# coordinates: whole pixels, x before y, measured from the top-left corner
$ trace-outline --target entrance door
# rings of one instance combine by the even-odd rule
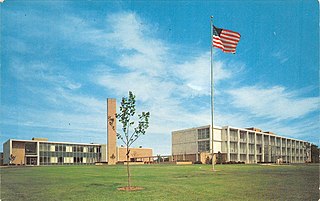
[[[26,165],[37,165],[37,157],[26,157]]]

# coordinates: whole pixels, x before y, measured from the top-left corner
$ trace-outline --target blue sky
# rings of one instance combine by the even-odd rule
[[[171,154],[171,131],[210,124],[210,16],[213,15],[215,26],[239,32],[241,37],[236,54],[226,54],[214,48],[215,88],[215,125],[222,126],[228,125],[238,127],[256,127],[281,135],[319,143],[319,9],[317,1],[290,0],[286,1],[171,1],[22,1],[6,0],[1,6],[1,127],[0,140],[1,144],[10,138],[27,139],[34,137],[46,137],[53,141],[92,142],[105,143],[105,126],[106,98],[116,98],[119,104],[120,98],[127,95],[129,90],[134,92],[137,97],[137,110],[151,112],[150,127],[146,135],[137,141],[136,146],[153,147],[155,154]]]

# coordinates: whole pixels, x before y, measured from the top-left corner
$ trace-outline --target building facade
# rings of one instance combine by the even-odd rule
[[[228,162],[263,163],[265,162],[272,163],[279,161],[286,163],[302,163],[311,161],[311,143],[304,141],[285,137],[277,135],[271,132],[263,132],[262,130],[255,128],[247,128],[245,129],[228,126],[220,127],[214,127],[214,136],[210,125],[201,127],[182,130],[172,132],[172,154],[174,160],[183,160],[200,161],[203,163],[207,162],[212,155],[212,147],[214,153],[219,155],[221,162]]]
[[[20,140],[10,139],[4,143],[3,148],[4,151],[3,156],[3,161],[4,165],[14,164],[19,165],[72,165],[89,164],[93,164],[101,160],[101,145],[99,144],[72,143],[66,142],[51,142],[44,138],[34,138],[31,140]]]
[[[108,98],[107,101],[107,137],[107,144],[93,144],[61,142],[51,142],[46,138],[34,138],[31,140],[22,140],[10,139],[3,144],[3,164],[6,165],[12,164],[21,165],[69,165],[90,164],[94,164],[97,162],[108,163],[108,165],[114,165],[119,162],[126,162],[126,147],[117,147],[116,124],[116,99]],[[129,156],[131,161],[149,162],[153,159],[152,154],[153,152],[151,148],[130,148]]]
[[[0,165],[29,165],[33,166],[44,165],[89,165],[94,164],[97,162],[108,162],[107,153],[107,144],[94,144],[62,142],[52,142],[45,138],[34,138],[31,140],[22,140],[10,139],[3,144],[3,164]],[[130,148],[130,161],[139,161],[143,162],[152,160],[152,148],[140,148]],[[111,158],[117,162],[111,164],[113,164],[126,161],[126,147],[116,147],[114,158]]]

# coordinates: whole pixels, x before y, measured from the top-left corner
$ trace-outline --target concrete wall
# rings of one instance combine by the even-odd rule
[[[221,151],[221,143],[222,141],[221,136],[222,138],[221,133],[222,132],[221,128],[214,128],[214,149],[213,147],[214,153],[222,152]]]
[[[173,131],[172,134],[172,155],[190,154],[194,154],[197,153],[198,149],[197,145],[198,135],[198,129],[196,128],[191,128],[193,129],[189,129],[178,131]]]
[[[107,162],[107,146],[108,145],[105,144],[101,145],[101,162]]]
[[[200,127],[188,129],[177,131],[173,131],[172,134],[172,153],[173,155],[194,154],[198,153],[198,141],[205,141],[205,139],[198,139],[198,130],[201,129],[209,128],[211,131],[210,126],[202,126],[204,127]],[[214,152],[215,153],[221,152],[221,140],[222,142],[221,135],[221,128],[215,126],[214,131],[214,136],[213,140]],[[212,134],[210,130],[210,150],[207,151],[211,153],[212,147]]]
[[[8,165],[9,163],[9,158],[12,152],[11,151],[11,140],[9,140],[3,144],[3,163],[4,165]]]

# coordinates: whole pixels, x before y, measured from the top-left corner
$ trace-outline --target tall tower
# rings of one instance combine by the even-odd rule
[[[116,99],[112,99],[108,98],[107,101],[107,157],[108,165],[115,165],[117,161],[116,150],[116,139],[117,141],[116,132],[116,115],[115,117],[116,111]]]

